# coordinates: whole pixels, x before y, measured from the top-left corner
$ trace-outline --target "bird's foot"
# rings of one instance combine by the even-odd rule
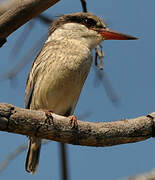
[[[71,127],[73,128],[77,128],[78,126],[78,124],[76,116],[72,115],[67,117],[71,120],[69,120],[70,122]]]
[[[44,109],[42,110],[44,111],[46,116],[51,116],[53,112],[52,110]]]
[[[53,124],[53,116],[52,115],[53,111],[51,110],[44,109],[43,111],[44,111],[47,118],[45,122],[45,123],[49,123],[47,124],[51,125],[51,120]]]

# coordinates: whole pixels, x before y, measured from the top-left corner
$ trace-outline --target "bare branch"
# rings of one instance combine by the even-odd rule
[[[131,143],[141,141],[155,136],[155,127],[154,122],[155,112],[151,114],[146,116],[142,116],[137,118],[128,120],[129,119],[112,122],[97,123],[89,122],[78,121],[78,129],[72,129],[69,124],[69,118],[58,115],[52,113],[52,118],[47,117],[43,111],[38,111],[25,109],[16,107],[12,105],[6,104],[0,104],[0,130],[3,131],[25,135],[30,136],[34,136],[39,137],[43,139],[47,139],[65,143],[87,146],[109,146],[127,143]]]
[[[119,105],[120,100],[113,87],[112,88],[112,84],[111,84],[105,71],[102,71],[95,68],[97,67],[94,67],[94,71],[96,75],[94,80],[94,84],[96,87],[100,84],[98,83],[102,83],[103,86],[106,94],[111,101],[112,101],[113,105],[117,106],[118,105]]]
[[[12,61],[14,59],[18,56],[16,55],[19,55],[20,50],[24,47],[24,44],[30,35],[30,34],[32,31],[35,24],[35,22],[36,21],[33,20],[29,21],[20,34],[18,38],[16,38],[16,41],[12,49],[11,50],[10,55],[9,53],[9,57],[8,59]]]
[[[48,16],[42,14],[36,17],[37,18],[46,25],[50,25],[53,21],[53,19],[48,17]]]
[[[67,145],[63,143],[59,143],[59,152],[60,150],[59,154],[60,152],[59,158],[60,156],[60,164],[61,168],[60,166],[61,170],[61,180],[68,180],[69,178],[69,172],[68,168],[69,170],[68,163],[69,165],[68,160],[68,150]]]
[[[8,166],[11,161],[15,158],[22,152],[27,149],[28,146],[26,144],[22,144],[24,145],[19,146],[16,150],[9,154],[7,158],[1,163],[0,164],[0,173]]]
[[[14,159],[29,147],[28,146],[27,144],[23,144],[18,147],[6,157],[6,159],[0,163],[0,173],[2,173],[2,172],[10,163],[13,159]],[[50,141],[45,140],[42,144],[46,144]]]
[[[4,80],[9,79],[11,80],[16,77],[18,73],[29,63],[37,52],[39,48],[40,50],[41,46],[45,40],[46,35],[45,37],[45,35],[43,36],[34,44],[32,48],[28,50],[18,64],[15,65],[10,71],[5,73],[1,75],[0,76],[0,80]]]
[[[98,64],[97,61],[99,57],[100,64],[99,67],[100,70],[104,70],[103,63],[104,54],[103,47],[100,45],[98,45],[95,49],[95,66],[99,65]],[[99,49],[100,47],[100,51]]]
[[[13,32],[28,21],[34,17],[38,15],[45,10],[52,6],[60,0],[26,0],[20,1],[22,0],[16,0],[9,10],[5,11],[0,17],[0,40],[2,39],[4,43],[4,39],[5,39]],[[2,41],[0,41],[0,44],[2,44]]]
[[[87,5],[86,0],[81,0],[81,4],[82,6],[83,12],[87,12]]]

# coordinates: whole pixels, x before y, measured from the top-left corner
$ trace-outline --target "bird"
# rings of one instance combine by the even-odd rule
[[[57,18],[52,24],[49,30],[49,34],[47,39],[44,44],[40,52],[35,59],[33,63],[27,79],[25,93],[25,108],[35,110],[52,110],[54,113],[65,116],[72,116],[80,95],[83,86],[90,70],[92,62],[92,50],[99,45],[102,41],[107,40],[134,40],[138,38],[108,29],[102,20],[98,17],[91,13],[76,12],[76,13],[62,15]],[[25,167],[27,172],[34,174],[37,170],[39,160],[41,144],[41,139],[37,137],[29,137],[29,146],[26,161]]]

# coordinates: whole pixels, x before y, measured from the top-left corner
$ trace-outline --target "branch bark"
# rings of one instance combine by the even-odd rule
[[[52,6],[60,0],[15,0],[17,1],[13,1],[13,4],[10,9],[9,9],[3,13],[0,17],[0,41],[1,47],[4,43],[4,39],[5,39],[13,32],[28,21],[34,17],[38,15],[45,10]]]
[[[155,112],[150,114],[151,115],[143,116],[133,119],[128,119],[112,122],[95,123],[91,122],[85,122],[78,120],[78,128],[72,128],[69,124],[69,118],[68,118],[52,113],[53,118],[47,117],[43,111],[37,111],[20,108],[13,106],[15,105],[5,104],[1,103],[0,106],[0,130],[3,131],[25,135],[30,136],[36,136],[41,138],[46,139],[77,145],[90,146],[109,146],[127,143],[131,143],[141,141],[149,138],[154,137],[155,131]]]

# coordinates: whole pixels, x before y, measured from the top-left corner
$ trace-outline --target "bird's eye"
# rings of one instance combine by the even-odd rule
[[[84,23],[88,25],[90,27],[94,26],[98,23],[93,19],[89,18],[85,18],[84,21]]]

